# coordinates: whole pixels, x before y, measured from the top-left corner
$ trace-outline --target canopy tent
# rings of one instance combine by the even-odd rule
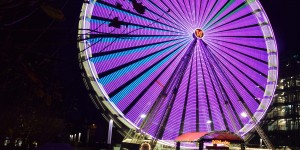
[[[199,142],[199,149],[201,149],[201,145],[203,145],[203,142],[209,142],[215,140],[227,141],[231,143],[243,144],[244,142],[244,140],[238,135],[232,132],[224,131],[213,131],[211,132],[193,132],[185,133],[175,138],[175,140],[177,143],[184,142]]]
[[[213,131],[211,132],[192,132],[186,133],[181,135],[176,138],[175,139],[176,142],[197,142],[202,141],[219,140],[225,140],[236,143],[243,143],[244,141],[240,136],[232,132],[224,131]]]
[[[190,133],[185,133],[175,138],[175,141],[178,142],[196,142],[201,138],[208,134],[210,132],[188,132]]]

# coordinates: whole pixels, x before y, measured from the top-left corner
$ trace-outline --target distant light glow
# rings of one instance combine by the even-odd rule
[[[247,117],[247,113],[246,112],[242,112],[241,115],[244,119],[245,118]]]
[[[140,114],[142,115],[139,117],[144,118],[148,115],[144,114]]]

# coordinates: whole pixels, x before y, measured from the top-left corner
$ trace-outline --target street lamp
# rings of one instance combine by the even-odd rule
[[[207,130],[210,131],[211,130],[210,125],[212,122],[213,121],[209,120],[206,122],[207,128]]]
[[[143,121],[144,117],[145,119],[147,115],[145,114],[141,114],[137,122],[138,125],[142,119]]]
[[[143,121],[144,117],[145,119],[147,115],[145,114],[141,114],[138,120],[136,125],[139,126],[138,124],[141,122],[142,119]]]

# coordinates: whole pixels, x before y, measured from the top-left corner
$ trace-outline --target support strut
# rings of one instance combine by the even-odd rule
[[[152,149],[153,148],[154,148],[156,144],[158,139],[161,139],[165,130],[165,127],[168,121],[172,108],[173,104],[174,104],[177,93],[185,72],[187,68],[195,49],[195,48],[198,38],[193,34],[194,39],[191,43],[187,49],[187,50],[176,67],[170,78],[168,80],[166,84],[160,93],[157,99],[156,99],[147,116],[143,121],[141,125],[141,129],[143,134],[142,133],[138,140],[143,140],[145,136],[145,134],[149,129],[154,120],[157,116],[158,113],[161,109],[163,104],[165,103],[167,104],[163,111],[164,114],[160,121],[159,120],[158,126],[154,133],[154,138],[151,142]]]

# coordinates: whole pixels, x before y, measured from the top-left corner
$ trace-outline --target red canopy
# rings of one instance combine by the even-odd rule
[[[207,132],[188,132],[190,133],[186,133],[181,135],[176,138],[175,139],[176,142],[195,142],[197,141],[202,137],[207,134],[209,133]]]
[[[194,132],[186,133],[181,135],[176,138],[175,139],[176,142],[197,142],[203,140],[209,140],[207,141],[214,140],[225,140],[234,142],[243,143],[244,141],[240,136],[234,133],[226,131],[214,131],[212,132]]]

